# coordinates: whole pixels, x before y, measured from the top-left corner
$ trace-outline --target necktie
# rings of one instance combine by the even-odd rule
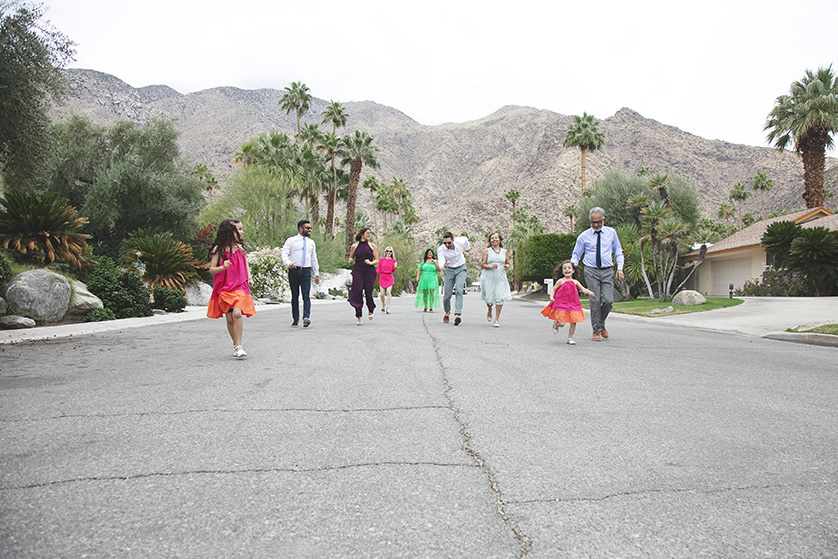
[[[596,262],[597,268],[602,268],[601,251],[601,236],[602,230],[596,232],[597,236]]]
[[[305,267],[306,265],[306,244],[307,238],[303,236],[303,251],[301,267]]]

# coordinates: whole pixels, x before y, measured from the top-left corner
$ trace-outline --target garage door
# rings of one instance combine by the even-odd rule
[[[751,258],[737,258],[725,260],[713,260],[712,283],[711,296],[726,296],[729,292],[729,284],[733,283],[735,288],[741,288],[746,281],[752,278]]]

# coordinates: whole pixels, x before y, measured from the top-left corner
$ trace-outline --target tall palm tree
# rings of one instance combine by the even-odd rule
[[[581,151],[581,190],[584,195],[586,184],[586,154],[587,150],[595,151],[601,148],[605,142],[605,135],[597,129],[597,121],[594,116],[583,112],[582,116],[574,116],[575,122],[568,128],[563,142],[563,146],[568,148],[579,147]]]
[[[338,126],[345,127],[348,119],[348,115],[343,105],[339,102],[332,100],[325,110],[321,114],[323,118],[322,123],[332,122],[333,126],[332,134],[336,134],[336,129]]]
[[[774,107],[769,114],[764,130],[768,130],[767,140],[780,150],[791,147],[802,156],[804,171],[804,191],[803,195],[807,208],[821,207],[824,202],[823,178],[826,148],[833,146],[833,136],[838,130],[838,82],[830,64],[829,68],[821,68],[815,73],[807,69],[802,80],[791,83],[790,94],[777,97]]]
[[[290,114],[291,110],[295,111],[296,117],[298,137],[301,138],[301,116],[305,114],[310,107],[313,96],[309,93],[309,89],[303,82],[292,82],[291,85],[284,88],[285,92],[279,102],[281,108],[285,110],[286,114]]]
[[[334,238],[335,207],[338,188],[338,176],[337,169],[335,165],[335,156],[340,147],[340,139],[332,132],[328,132],[322,135],[318,148],[327,155],[331,164],[331,173],[332,177],[327,192],[327,201],[326,230]]]
[[[511,189],[504,194],[504,197],[512,203],[512,211],[514,214],[516,207],[516,203],[518,199],[519,199],[521,195],[519,191],[515,189]]]
[[[363,165],[376,169],[380,166],[376,157],[379,148],[373,144],[374,137],[361,130],[355,130],[354,134],[345,136],[341,140],[341,152],[342,158],[340,167],[350,166],[350,179],[347,197],[347,216],[345,226],[346,235],[345,242],[345,249],[348,256],[354,234],[355,222],[355,209],[357,197],[357,190]]]
[[[762,211],[762,216],[764,220],[766,216],[765,209],[764,194],[772,189],[773,181],[763,172],[758,172],[754,178],[752,186],[752,191],[759,191],[761,195]]]
[[[723,202],[720,206],[717,215],[718,219],[723,219],[728,230],[730,229],[729,220],[736,215],[736,210],[734,206],[728,202]]]
[[[575,205],[572,204],[565,207],[563,211],[562,215],[569,218],[569,233],[573,234],[573,223],[576,212],[577,214],[577,209]]]
[[[739,229],[741,230],[743,226],[742,215],[742,202],[750,197],[751,193],[747,191],[745,186],[742,182],[738,182],[734,186],[729,195],[729,200],[733,201],[738,203]]]
[[[394,177],[393,178],[390,184],[390,189],[398,204],[398,214],[400,221],[402,218],[402,211],[406,204],[405,203],[412,196],[405,180]]]
[[[382,188],[382,183],[373,175],[371,175],[366,178],[362,184],[363,188],[369,189],[371,197],[371,203],[374,225],[374,232],[377,240],[379,234],[376,207],[376,200],[375,195],[378,190]]]

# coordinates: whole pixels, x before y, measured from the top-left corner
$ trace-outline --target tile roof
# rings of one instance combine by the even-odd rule
[[[838,231],[838,215],[822,207],[811,209],[803,210],[772,218],[761,220],[707,248],[707,256],[729,252],[740,249],[756,247],[760,246],[761,239],[769,225],[783,221],[794,221],[804,227],[824,226],[833,231]],[[699,251],[695,250],[683,256],[689,259],[698,257]]]

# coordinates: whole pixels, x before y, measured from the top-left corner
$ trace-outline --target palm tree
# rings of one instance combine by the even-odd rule
[[[234,154],[234,164],[241,163],[245,167],[247,167],[253,163],[252,154],[254,149],[254,145],[252,141],[249,141],[242,145],[239,151]]]
[[[742,215],[742,202],[750,197],[751,193],[747,191],[745,186],[742,182],[738,182],[734,186],[729,195],[729,200],[733,201],[738,203],[739,229],[741,230],[743,226]]]
[[[761,195],[762,211],[763,220],[766,216],[765,209],[764,194],[772,189],[773,181],[767,177],[767,175],[763,172],[758,172],[754,178],[752,186],[752,191],[759,191]]]
[[[669,180],[668,174],[656,174],[649,179],[647,186],[653,190],[657,190],[661,200],[667,208],[672,209],[667,189],[667,184]]]
[[[573,222],[576,212],[577,214],[577,209],[575,205],[572,204],[565,207],[562,215],[569,218],[569,233],[573,234]]]
[[[518,199],[519,199],[521,195],[519,191],[515,189],[511,189],[505,193],[505,198],[512,203],[512,211],[514,214],[516,207],[516,203]]]
[[[303,125],[301,132],[301,139],[313,145],[319,143],[322,137],[322,133],[319,128],[317,124],[311,123]]]
[[[379,233],[377,220],[376,205],[375,193],[384,185],[373,175],[369,175],[364,181],[362,185],[363,188],[369,189],[371,197],[371,206],[374,223],[374,232],[377,240]]]
[[[335,163],[335,156],[340,146],[340,139],[332,132],[326,132],[320,139],[319,149],[327,154],[331,163],[332,180],[327,191],[327,201],[326,230],[334,238],[334,226],[336,198],[338,187],[338,175]]]
[[[398,203],[398,214],[400,221],[402,218],[402,211],[411,196],[411,193],[405,180],[394,177],[390,185],[390,189],[393,195],[396,199]]]
[[[291,85],[284,88],[285,92],[279,102],[281,108],[285,110],[286,114],[290,114],[291,110],[295,111],[297,125],[298,137],[301,138],[301,116],[305,114],[310,107],[312,97],[307,86],[301,82],[292,82]]]
[[[723,202],[720,206],[717,215],[718,219],[723,219],[728,230],[730,229],[729,220],[736,215],[736,210],[734,206],[728,202]]]
[[[823,178],[826,148],[834,146],[832,135],[838,132],[838,82],[830,64],[829,68],[821,68],[815,73],[807,69],[802,80],[792,83],[789,94],[778,97],[763,130],[768,130],[767,140],[780,150],[791,147],[802,156],[804,171],[804,191],[803,195],[807,208],[823,206],[824,200]]]
[[[348,115],[343,105],[339,102],[332,100],[325,110],[321,114],[323,118],[322,123],[332,122],[333,126],[332,134],[336,134],[336,129],[338,126],[345,127],[348,119]]]
[[[574,116],[575,123],[570,126],[567,131],[564,139],[563,146],[568,148],[579,147],[581,151],[581,190],[584,195],[586,184],[586,154],[587,150],[595,151],[601,148],[605,142],[605,135],[597,129],[597,121],[594,116],[583,112],[582,116]]]
[[[348,255],[354,234],[355,222],[355,210],[358,186],[362,169],[364,164],[376,170],[379,166],[376,156],[377,147],[373,145],[374,137],[361,130],[355,130],[354,134],[343,137],[341,141],[341,152],[342,158],[340,166],[350,165],[350,179],[347,197],[347,215],[345,227],[346,234],[345,243],[346,254]]]

